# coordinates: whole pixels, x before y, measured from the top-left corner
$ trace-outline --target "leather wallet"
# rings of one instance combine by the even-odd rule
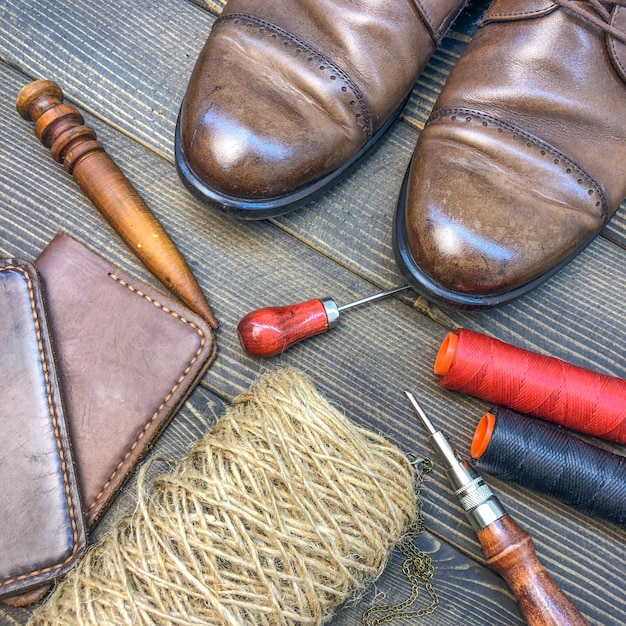
[[[69,429],[75,453],[79,485],[82,495],[89,527],[93,527],[131,472],[172,418],[214,359],[216,347],[211,328],[199,317],[182,305],[127,274],[68,235],[59,232],[34,262],[43,282],[51,334],[54,340]]]
[[[54,343],[68,429],[73,446],[77,477],[88,529],[95,525],[131,473],[199,381],[215,357],[216,345],[211,328],[198,316],[179,303],[132,277],[66,234],[58,233],[34,263],[41,278],[50,330]],[[22,607],[38,600],[49,590],[44,586],[27,593],[6,598],[5,603]]]
[[[55,579],[72,568],[86,549],[86,535],[81,504],[61,398],[60,389],[38,276],[32,263],[17,259],[0,260],[0,423],[2,430],[0,441],[0,598],[28,592]]]

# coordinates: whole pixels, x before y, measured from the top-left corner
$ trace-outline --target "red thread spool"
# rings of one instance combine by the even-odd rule
[[[463,392],[510,409],[555,423],[571,430],[599,437],[622,444],[626,443],[626,380],[596,373],[552,357],[540,355],[466,329],[460,329],[453,333],[448,334],[442,343],[434,367],[435,374],[440,376],[439,383],[446,389]]]

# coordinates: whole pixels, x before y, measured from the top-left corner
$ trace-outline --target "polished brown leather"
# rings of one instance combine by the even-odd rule
[[[224,195],[252,199],[286,194],[340,167],[358,152],[401,104],[438,43],[465,0],[230,0],[214,25],[190,79],[180,116],[182,151],[194,174]]]
[[[86,548],[85,527],[55,362],[37,273],[30,263],[16,259],[0,260],[0,422],[2,429],[0,440],[0,598],[29,591],[53,580],[73,567]]]
[[[65,396],[66,415],[74,447],[79,481],[89,526],[95,524],[132,470],[169,422],[215,357],[215,344],[211,330],[201,318],[166,296],[130,276],[74,239],[59,233],[48,245],[35,262],[45,289],[51,331],[55,342],[60,375]]]
[[[411,164],[406,197],[406,236],[416,267],[413,278],[417,288],[430,282],[433,292],[440,288],[443,299],[455,305],[469,295],[506,302],[509,295],[519,295],[561,267],[590,242],[616,210],[626,193],[626,44],[551,0],[495,0],[487,13],[484,22],[454,68],[419,139]],[[607,2],[611,24],[626,33],[626,9]],[[572,3],[592,19],[598,16],[587,2]]]

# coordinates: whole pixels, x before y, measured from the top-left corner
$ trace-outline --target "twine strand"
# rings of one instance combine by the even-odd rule
[[[134,513],[119,520],[110,533],[91,549],[29,622],[30,626],[80,624],[86,626],[175,624],[229,626],[316,626],[329,620],[336,606],[361,592],[382,573],[391,550],[418,516],[413,484],[413,468],[407,457],[383,438],[350,422],[317,393],[308,377],[292,368],[263,376],[249,392],[238,397],[208,433],[172,471],[157,476],[149,487],[146,464],[139,474],[138,505]]]

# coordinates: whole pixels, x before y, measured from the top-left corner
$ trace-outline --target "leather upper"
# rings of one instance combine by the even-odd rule
[[[353,156],[385,122],[406,97],[442,34],[463,4],[457,0],[392,0],[335,0],[324,2],[309,0],[230,0],[213,28],[191,76],[180,117],[183,153],[194,173],[212,187],[230,196],[254,198],[287,193],[338,168]]]
[[[414,258],[427,277],[453,291],[476,294],[502,293],[520,287],[568,260],[596,235],[626,195],[626,86],[624,75],[625,44],[556,3],[543,0],[496,0],[487,13],[483,24],[456,65],[438,99],[429,122],[419,139],[411,166],[406,205],[407,237]],[[623,26],[626,10],[616,7],[612,13],[612,21]],[[589,5],[580,1],[581,10],[591,12]]]

